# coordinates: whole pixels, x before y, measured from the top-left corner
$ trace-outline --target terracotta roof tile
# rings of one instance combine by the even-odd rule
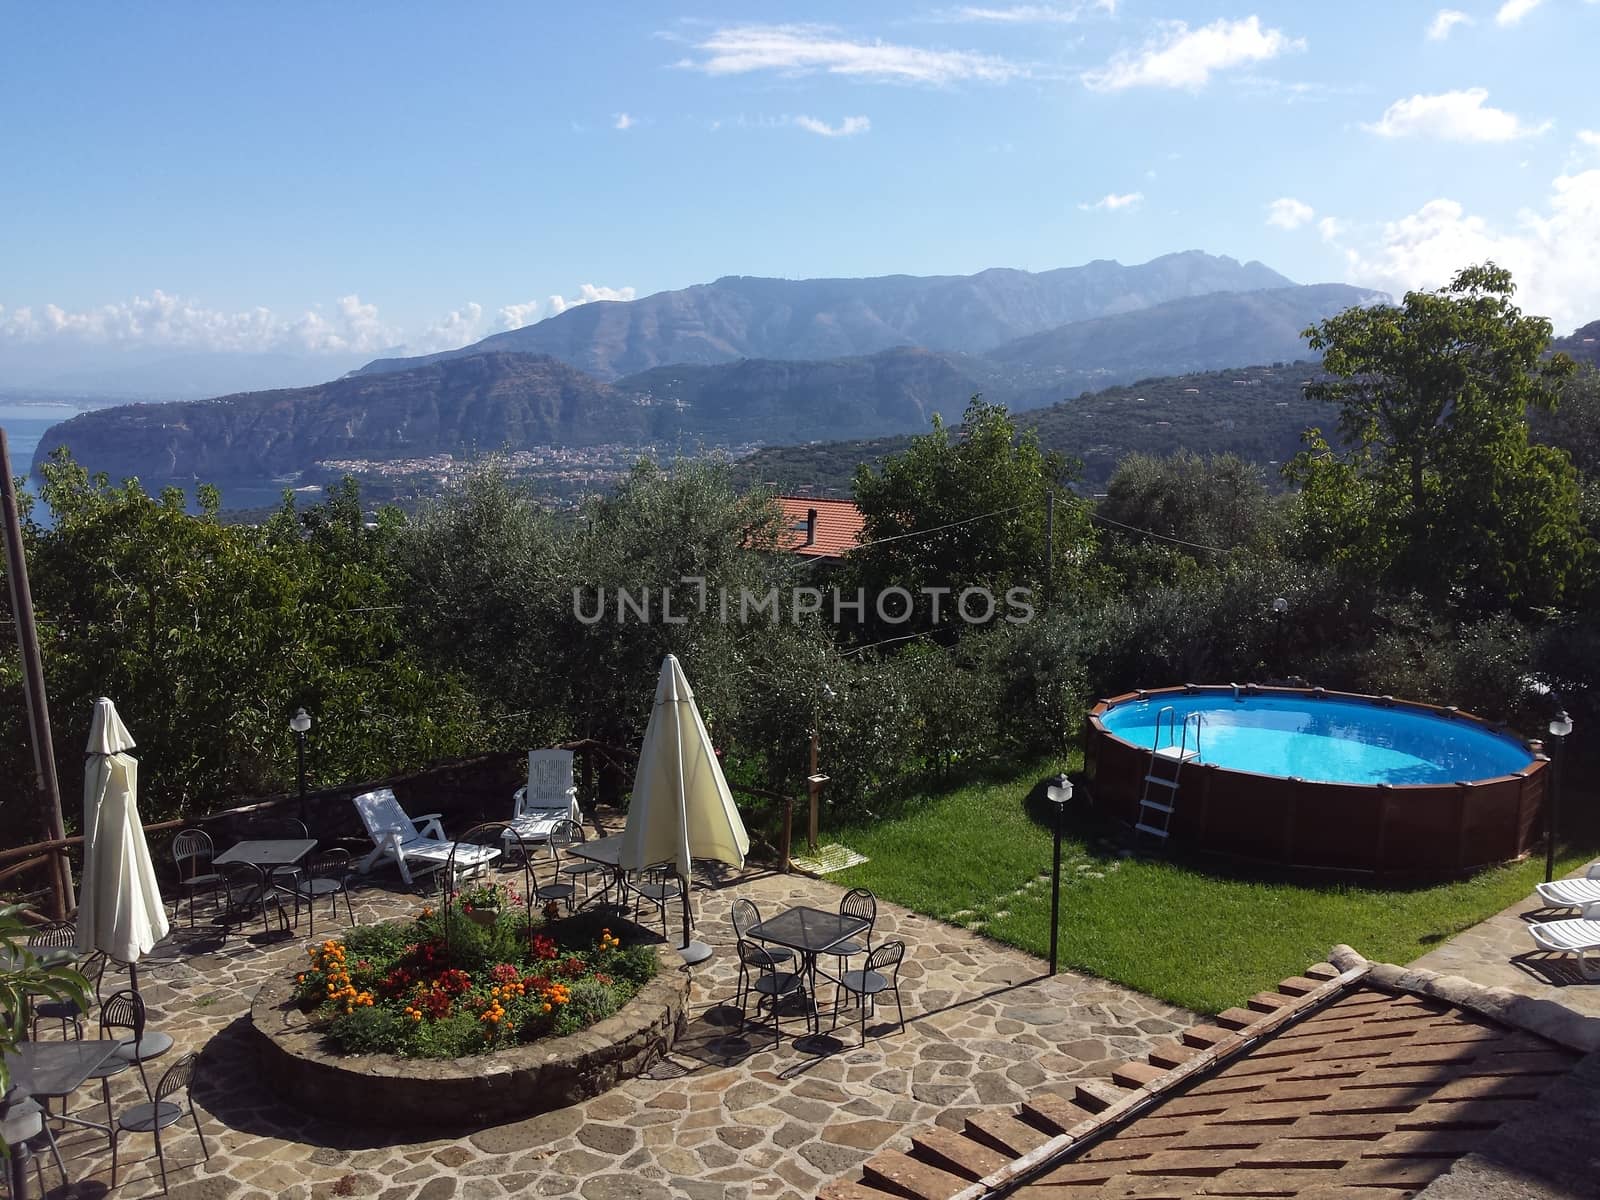
[[[842,556],[858,544],[864,524],[864,516],[852,501],[811,497],[778,496],[776,501],[782,511],[783,519],[778,549],[806,557],[830,558]],[[812,510],[816,512],[814,538],[808,542],[807,534]]]
[[[1032,1097],[1017,1110],[970,1115],[961,1136],[945,1129],[914,1135],[910,1155],[890,1152],[866,1164],[864,1184],[879,1197],[1002,1193],[1030,1200],[1178,1200],[1206,1196],[1295,1196],[1307,1200],[1398,1200],[1427,1185],[1502,1123],[1519,1115],[1580,1057],[1572,1050],[1430,997],[1385,991],[1359,982],[1360,969],[1332,978],[1322,963],[1279,987],[1286,1004],[1267,1002],[1228,1015],[1252,1023],[1240,1031],[1201,1025],[1140,1063],[1119,1067],[1115,1082],[1079,1080],[1066,1092]],[[866,1200],[856,1192],[824,1192],[841,1200]]]

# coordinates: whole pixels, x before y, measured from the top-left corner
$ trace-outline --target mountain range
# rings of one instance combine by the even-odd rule
[[[1381,295],[1337,284],[1296,287],[1264,267],[1190,252],[1127,268],[1104,262],[1053,272],[989,271],[967,277],[795,281],[734,279],[628,302],[598,302],[446,354],[375,362],[330,383],[196,401],[126,405],[83,414],[46,432],[34,462],[64,443],[85,467],[148,482],[263,479],[305,470],[327,459],[376,461],[546,446],[648,445],[676,447],[766,445],[894,435],[924,429],[933,414],[954,419],[975,392],[1022,410],[1142,377],[1296,359],[1306,325]],[[935,347],[906,344],[913,336],[949,340]],[[1065,312],[1091,315],[1040,328]],[[625,376],[614,371],[633,363],[649,364]],[[843,346],[863,352],[814,357]]]

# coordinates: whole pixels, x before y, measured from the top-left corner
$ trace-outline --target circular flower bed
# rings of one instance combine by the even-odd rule
[[[553,905],[538,917],[504,884],[481,884],[456,898],[457,903],[441,912],[425,907],[417,918],[349,929],[342,942],[331,939],[309,949],[309,965],[295,976],[295,998],[312,1023],[336,1049],[349,1055],[382,1053],[413,1058],[453,1058],[574,1033],[609,1018],[657,973],[658,957],[652,946],[625,947],[597,918],[586,914],[562,919]]]

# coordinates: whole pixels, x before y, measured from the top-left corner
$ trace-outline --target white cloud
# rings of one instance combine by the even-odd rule
[[[1454,28],[1459,25],[1470,25],[1474,23],[1473,18],[1466,13],[1456,9],[1439,9],[1428,27],[1426,35],[1429,40],[1443,40],[1449,37]]]
[[[945,16],[946,20],[963,23],[1033,24],[1070,24],[1081,20],[1089,11],[1100,11],[1114,17],[1118,0],[1096,0],[1089,4],[1051,5],[1026,4],[998,7],[964,6]]]
[[[1576,136],[1579,143],[1588,148],[1600,150],[1600,131],[1584,129],[1577,131]]]
[[[1162,35],[1146,44],[1138,54],[1120,53],[1102,68],[1082,74],[1084,84],[1095,91],[1112,91],[1139,86],[1198,89],[1206,85],[1213,73],[1242,65],[1273,59],[1284,53],[1305,48],[1305,40],[1285,35],[1281,30],[1262,27],[1258,15],[1232,21],[1221,19],[1193,30],[1183,21],[1164,22]]]
[[[1591,266],[1600,259],[1600,168],[1554,178],[1543,211],[1522,210],[1511,227],[1496,226],[1483,217],[1469,214],[1459,202],[1445,198],[1433,200],[1411,214],[1384,225],[1378,235],[1346,250],[1349,281],[1401,294],[1405,289],[1438,287],[1464,266],[1490,259],[1511,271],[1518,286],[1518,301],[1525,311],[1550,317],[1560,331],[1593,319],[1600,310],[1600,276]]]
[[[502,306],[498,312],[503,330],[513,330],[534,323],[542,304],[535,299],[526,302]]]
[[[1093,202],[1083,202],[1078,205],[1079,209],[1085,211],[1115,211],[1134,208],[1140,205],[1144,199],[1143,193],[1137,191],[1123,194],[1110,193]]]
[[[557,315],[569,309],[596,301],[632,301],[636,294],[634,287],[614,288],[586,283],[581,285],[579,295],[573,298],[564,297],[558,294],[550,296],[548,302],[551,317]]]
[[[446,317],[427,326],[420,337],[407,345],[407,349],[414,353],[429,353],[455,349],[479,340],[484,336],[482,325],[483,310],[481,305],[469,301],[462,309],[450,312]]]
[[[1518,23],[1531,12],[1540,6],[1543,0],[1506,0],[1496,12],[1495,19],[1496,24],[1504,27],[1514,25]]]
[[[869,118],[865,116],[846,116],[837,126],[830,126],[825,121],[805,115],[800,115],[793,118],[794,125],[809,132],[826,137],[845,137],[870,131],[871,125]]]
[[[1326,241],[1333,242],[1340,238],[1347,230],[1347,225],[1339,219],[1331,216],[1322,218],[1317,225],[1320,236]]]
[[[1551,127],[1548,121],[1534,127],[1526,124],[1514,114],[1485,104],[1488,94],[1485,88],[1471,88],[1432,95],[1416,95],[1392,103],[1377,123],[1362,126],[1368,131],[1386,137],[1419,136],[1466,142],[1501,142],[1538,135]]]
[[[636,119],[626,112],[621,112],[614,115],[613,128],[619,131],[626,131],[634,127],[637,123]]]
[[[678,65],[716,76],[768,71],[797,75],[819,72],[879,81],[923,83],[941,85],[966,80],[999,83],[1027,74],[1023,68],[997,56],[959,51],[936,50],[881,42],[852,41],[831,27],[805,24],[745,25],[718,29],[694,47],[705,56],[697,60],[683,60]]]
[[[53,304],[6,309],[0,306],[0,340],[35,342],[54,340],[118,347],[157,347],[177,350],[251,353],[272,352],[324,354],[377,352],[394,346],[400,339],[400,332],[380,319],[375,305],[363,303],[355,293],[339,298],[330,313],[319,306],[294,317],[282,317],[263,306],[232,313],[206,307],[197,301],[155,290],[151,294],[72,313]]]
[[[1268,204],[1267,224],[1287,230],[1297,229],[1312,220],[1315,214],[1312,207],[1297,199],[1290,197],[1282,197]]]

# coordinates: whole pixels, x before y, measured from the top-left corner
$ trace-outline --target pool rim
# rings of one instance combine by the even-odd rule
[[[1514,742],[1528,753],[1533,761],[1515,772],[1431,783],[1405,784],[1312,779],[1210,763],[1197,764],[1212,769],[1264,779],[1291,781],[1331,787],[1382,788],[1397,791],[1486,784],[1521,778],[1546,759],[1542,742],[1525,738],[1502,722],[1494,722],[1453,706],[1440,706],[1393,697],[1346,692],[1330,689],[1251,684],[1214,685],[1186,684],[1157,689],[1142,689],[1098,701],[1088,712],[1088,722],[1101,734],[1137,751],[1148,753],[1151,747],[1124,738],[1102,721],[1103,714],[1120,705],[1168,694],[1231,693],[1236,689],[1242,695],[1298,696],[1316,700],[1354,701],[1381,708],[1406,708],[1446,720],[1470,722],[1482,732]]]
[[[1139,798],[1151,760],[1151,745],[1131,741],[1106,726],[1101,716],[1121,704],[1209,693],[1340,700],[1472,723],[1478,730],[1519,743],[1532,760],[1514,772],[1443,783],[1364,783],[1323,781],[1195,762],[1181,764],[1177,808],[1169,817],[1170,847],[1318,875],[1343,874],[1411,882],[1464,876],[1488,866],[1525,859],[1541,841],[1550,762],[1541,741],[1524,738],[1505,725],[1450,706],[1301,685],[1189,683],[1160,688],[1136,689],[1097,701],[1085,715],[1084,772],[1086,800],[1130,829],[1140,818]],[[1329,813],[1338,813],[1337,828],[1331,828]],[[1155,839],[1133,834],[1145,845]]]

